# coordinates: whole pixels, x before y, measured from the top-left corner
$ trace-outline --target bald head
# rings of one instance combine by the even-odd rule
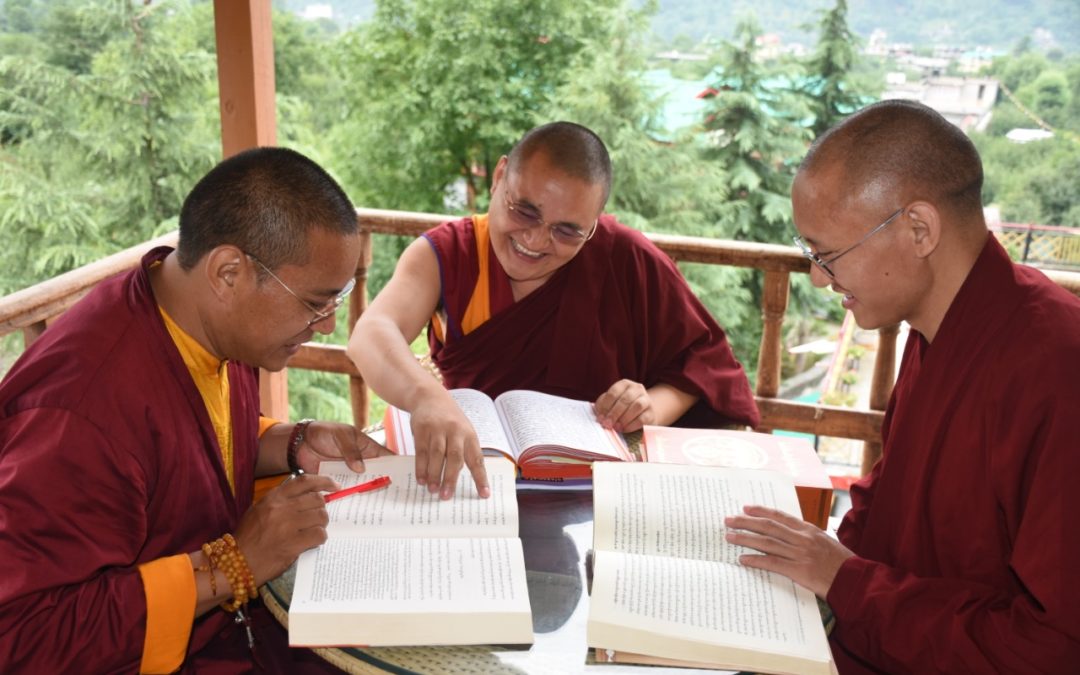
[[[799,175],[840,172],[840,184],[851,187],[853,198],[905,203],[915,199],[930,201],[938,208],[961,218],[982,218],[981,193],[983,178],[981,161],[973,144],[963,132],[932,109],[920,103],[902,100],[885,100],[863,108],[816,139],[800,166]]]
[[[588,183],[602,185],[604,204],[609,196],[612,179],[612,169],[609,154],[603,142],[594,132],[583,126],[569,122],[560,121],[539,126],[527,132],[511,151],[508,158],[508,170],[513,173],[519,171],[522,166],[537,154],[543,154],[552,167],[571,177]]]

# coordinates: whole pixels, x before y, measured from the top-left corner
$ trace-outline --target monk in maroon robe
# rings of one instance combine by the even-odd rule
[[[982,166],[968,137],[931,109],[913,102],[885,101],[860,111],[814,142],[792,187],[795,221],[817,285],[831,285],[862,327],[873,328],[907,320],[911,329],[883,428],[884,454],[869,475],[851,488],[852,508],[839,527],[839,542],[797,519],[754,506],[727,521],[729,541],[759,550],[742,558],[744,564],[784,574],[827,600],[837,620],[830,639],[840,673],[1067,673],[1080,668],[1080,542],[1073,519],[1080,510],[1080,492],[1074,484],[1080,473],[1080,301],[1031,268],[1014,264],[986,227],[981,206]]]
[[[743,369],[733,355],[723,331],[691,291],[673,263],[642,235],[601,213],[611,185],[611,163],[602,141],[586,128],[559,121],[531,130],[494,169],[490,213],[441,224],[410,245],[400,258],[394,276],[357,323],[348,351],[373,389],[388,402],[411,413],[412,432],[417,443],[417,479],[449,499],[463,464],[468,466],[482,494],[486,485],[477,435],[444,388],[474,387],[493,397],[509,389],[528,389],[593,402],[600,423],[619,431],[634,431],[646,424],[702,426],[757,425],[759,415]],[[425,326],[443,385],[418,365],[408,346]]]
[[[314,472],[322,458],[345,458],[356,469],[380,447],[345,424],[305,423],[299,436],[294,426],[259,417],[257,366],[277,371],[312,333],[333,331],[334,313],[353,277],[360,250],[354,211],[340,187],[315,163],[289,150],[265,148],[236,155],[215,167],[188,196],[180,216],[180,249],[155,248],[137,270],[106,280],[47,329],[0,382],[0,667],[4,673],[147,672],[303,672],[330,668],[309,650],[289,650],[283,629],[256,598],[231,613],[221,606],[239,597],[229,578],[203,554],[202,546],[231,534],[257,585],[279,575],[305,550],[325,541],[326,512],[321,492],[337,488],[329,478],[307,474],[274,489],[253,506],[254,478],[299,467]]]

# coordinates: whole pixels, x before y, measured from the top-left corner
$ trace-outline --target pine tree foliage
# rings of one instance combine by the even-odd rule
[[[813,120],[811,129],[816,137],[870,101],[852,88],[851,77],[858,60],[859,38],[849,29],[847,21],[847,0],[837,0],[832,10],[822,11],[818,29],[818,40],[814,54],[806,65],[808,74],[801,88],[807,93]]]
[[[218,150],[213,56],[195,48],[186,4],[166,2],[145,7],[101,1],[55,5],[44,21],[45,57],[10,55],[0,58],[0,138],[4,138],[0,156],[6,170],[0,174],[0,234],[7,244],[0,252],[0,267],[7,272],[0,282],[7,291],[92,261],[172,228],[181,200],[196,179],[212,165]],[[69,57],[74,44],[82,47],[77,61]]]
[[[790,230],[791,215],[789,193],[797,162],[804,155],[811,134],[803,122],[809,114],[805,100],[793,85],[799,71],[793,64],[781,63],[764,64],[756,59],[756,42],[762,31],[755,18],[741,19],[735,31],[735,40],[725,43],[704,126],[708,136],[705,157],[718,163],[729,176],[731,195],[721,206],[720,227],[725,236],[756,241],[779,242],[784,240]]]

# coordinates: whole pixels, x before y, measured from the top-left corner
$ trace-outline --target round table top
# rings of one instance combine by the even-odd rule
[[[533,623],[534,645],[519,647],[497,645],[339,648],[317,648],[315,652],[345,672],[366,675],[374,673],[427,673],[480,675],[489,673],[542,674],[561,675],[584,672],[622,675],[646,672],[650,675],[687,675],[698,672],[719,675],[725,671],[597,663],[586,641],[589,571],[593,531],[592,490],[520,490],[517,494],[519,510],[519,534],[522,544]],[[288,628],[288,612],[295,576],[295,564],[282,574],[259,589],[264,602],[282,625]],[[640,462],[642,434],[638,431],[624,435],[631,451]]]
[[[487,645],[436,647],[328,648],[314,650],[330,662],[349,673],[519,673],[558,674],[586,672],[600,672],[608,674],[640,672],[646,667],[650,675],[665,673],[687,675],[688,669],[597,664],[586,642],[586,625],[588,614],[587,560],[592,542],[592,491],[519,491],[519,531],[523,547],[535,642],[529,648]],[[288,627],[287,611],[292,594],[295,566],[261,588],[262,598],[280,622]]]

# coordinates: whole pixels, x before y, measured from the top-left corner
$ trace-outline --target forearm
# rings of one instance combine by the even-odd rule
[[[271,426],[260,436],[258,454],[255,471],[256,477],[262,477],[285,473],[289,471],[287,460],[287,446],[290,435],[295,425],[293,424],[282,423]]]
[[[670,385],[661,383],[650,388],[647,391],[652,402],[655,418],[653,424],[661,426],[668,426],[680,418],[698,401],[700,397],[683,391]]]
[[[384,400],[398,408],[412,412],[419,403],[426,398],[447,396],[444,388],[437,378],[423,367],[411,350],[405,336],[400,331],[396,324],[387,319],[361,319],[349,343],[347,353],[357,366],[370,388]]]

